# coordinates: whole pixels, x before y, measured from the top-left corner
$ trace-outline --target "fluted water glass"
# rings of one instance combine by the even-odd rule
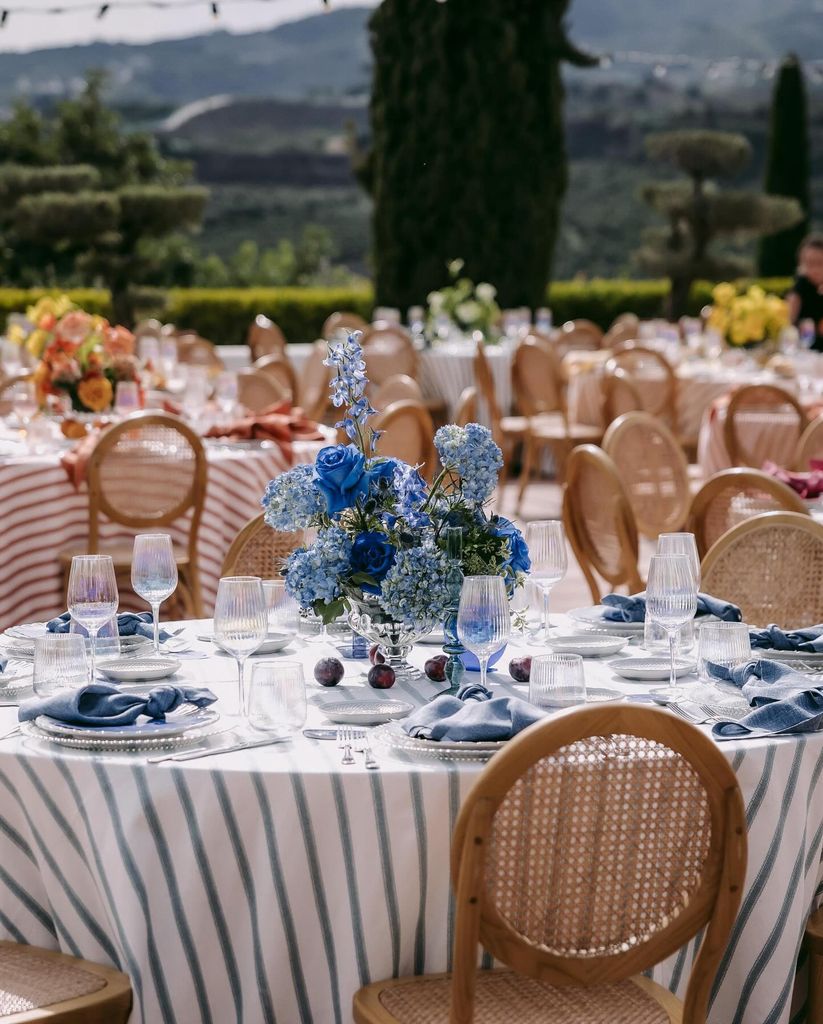
[[[112,557],[98,554],[74,556],[71,564],[68,587],[68,609],[75,622],[86,629],[90,638],[89,679],[93,684],[95,676],[95,652],[98,632],[117,612],[119,597]]]
[[[148,602],[152,609],[154,653],[159,654],[160,618],[160,607],[163,601],[173,594],[178,584],[178,572],[171,537],[167,534],[144,534],[135,536],[134,541],[131,574],[132,586],[136,594]]]
[[[531,562],[530,579],[542,592],[542,629],[543,639],[548,640],[550,636],[549,597],[551,589],[566,576],[568,563],[565,533],[562,521],[558,520],[528,522],[525,537]]]
[[[461,591],[457,619],[457,631],[460,642],[478,658],[481,674],[481,685],[486,686],[487,667],[491,655],[500,649],[511,635],[511,617],[504,579],[499,576],[469,576],[464,579]]]
[[[654,555],[650,560],[646,592],[646,612],[651,621],[659,625],[666,633],[669,643],[670,669],[670,684],[668,689],[660,691],[663,696],[675,700],[682,696],[683,690],[676,685],[676,661],[678,630],[695,617],[697,602],[698,585],[689,555],[675,555]]]
[[[219,582],[214,614],[214,637],[223,649],[236,659],[238,674],[238,704],[240,717],[245,718],[247,710],[245,695],[244,671],[246,659],[266,640],[268,628],[267,609],[261,578],[250,576],[222,577]]]

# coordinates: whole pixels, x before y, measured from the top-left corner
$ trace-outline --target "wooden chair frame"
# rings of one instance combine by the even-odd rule
[[[459,426],[465,426],[471,422],[477,422],[478,412],[478,395],[477,388],[473,386],[468,386],[460,394],[453,418],[453,422]]]
[[[620,392],[628,396],[633,407],[631,411],[641,412],[645,411],[642,397],[635,383],[629,374],[621,368],[616,368],[612,372],[606,373],[601,377],[601,389],[602,415],[603,423],[608,426],[621,415],[626,414],[627,410],[619,412],[616,406],[617,402],[617,397]]]
[[[252,365],[251,369],[264,373],[274,380],[286,391],[293,402],[296,400],[298,390],[297,377],[293,366],[287,355],[278,353],[272,354],[259,357]]]
[[[336,311],[329,315],[322,326],[321,333],[322,339],[331,340],[337,332],[344,329],[350,332],[359,331],[365,331],[369,325],[367,321],[358,314],[350,311]]]
[[[799,444],[808,424],[808,419],[801,405],[790,392],[778,386],[769,384],[756,384],[741,387],[731,395],[726,411],[723,427],[724,442],[733,466],[751,466],[759,469],[759,463],[745,449],[738,436],[735,420],[738,411],[760,407],[764,409],[790,406],[798,415]]]
[[[425,404],[425,400],[418,382],[408,374],[400,373],[388,377],[377,386],[372,401],[377,410],[384,409],[395,402],[410,400]],[[384,397],[389,394],[388,400]]]
[[[632,977],[672,955],[705,926],[705,933],[689,978],[681,1018],[688,1024],[704,1024],[713,980],[726,947],[742,896],[747,856],[745,810],[738,781],[730,765],[716,745],[697,728],[663,711],[640,707],[620,706],[606,709],[592,707],[540,723],[524,731],[495,756],[475,782],[461,808],[451,846],[451,868],[456,897],[450,1024],[471,1024],[474,1018],[478,943],[515,972],[557,987],[604,985],[633,978],[678,1020],[681,1003],[653,983]],[[699,881],[686,906],[653,936],[618,954],[575,957],[553,953],[524,936],[492,905],[485,879],[495,814],[518,780],[532,767],[582,739],[626,735],[658,742],[679,755],[701,781],[710,820],[709,848]],[[380,993],[390,986],[413,982],[413,978],[371,984],[354,995],[354,1013],[356,1024],[388,1024],[396,1019],[381,1005]]]
[[[386,407],[374,420],[374,428],[382,432],[389,430],[393,422],[399,418],[411,415],[416,421],[420,435],[423,440],[424,457],[421,461],[420,475],[428,482],[432,481],[437,461],[437,454],[433,443],[434,429],[432,419],[426,408],[421,402],[412,400],[402,400],[393,403]],[[376,455],[381,455],[379,440]]]
[[[285,560],[292,551],[303,543],[304,531],[287,532],[275,530],[265,522],[264,513],[261,512],[248,521],[240,530],[231,544],[224,558],[220,573],[221,577],[241,575],[259,575],[258,571],[248,572],[242,561],[245,550],[262,534],[267,535],[282,541],[282,555],[281,562]],[[273,565],[271,573],[263,578],[272,578],[281,576],[282,564],[279,566]]]
[[[258,314],[249,328],[247,335],[247,341],[253,362],[272,354],[284,355],[287,341],[283,332],[279,326],[263,314]]]
[[[671,363],[658,351],[634,342],[623,342],[605,364],[604,370],[607,375],[619,369],[624,371],[640,397],[639,410],[650,412],[668,421],[674,431],[677,431],[677,406],[679,382]],[[638,356],[642,359],[657,366],[662,372],[663,380],[659,386],[655,385],[655,403],[653,407],[644,401],[637,383],[638,377],[632,373],[630,362],[632,356]]]
[[[818,458],[823,458],[823,415],[819,415],[807,424],[799,440],[793,460],[793,465],[796,470],[803,471],[808,471],[810,467],[810,460],[815,457],[815,451]]]

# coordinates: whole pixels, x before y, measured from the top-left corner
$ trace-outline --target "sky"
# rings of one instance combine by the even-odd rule
[[[0,31],[0,51],[18,51],[79,44],[100,40],[108,41],[145,42],[157,39],[192,35],[212,31],[216,28],[237,32],[270,28],[277,24],[320,12],[324,9],[320,0],[218,0],[219,16],[216,20],[211,11],[211,0],[159,0],[167,4],[167,9],[132,6],[137,0],[109,0],[109,9],[103,19],[96,16],[105,0],[0,0],[0,10],[9,9],[5,24]],[[377,0],[330,0],[332,7],[372,5]],[[64,7],[70,13],[58,14],[35,13],[45,7]]]

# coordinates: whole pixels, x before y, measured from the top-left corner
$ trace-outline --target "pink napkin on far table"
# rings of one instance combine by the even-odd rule
[[[786,484],[805,499],[814,499],[820,497],[823,492],[823,460],[814,459],[810,461],[810,472],[798,472],[790,471],[770,461],[764,462],[762,467],[763,471]]]
[[[290,464],[292,459],[292,442],[307,440],[325,440],[325,436],[319,429],[317,423],[307,418],[299,407],[292,407],[290,402],[287,400],[271,406],[259,412],[210,429],[206,436],[212,438],[224,437],[228,440],[268,440],[277,443]]]
[[[77,491],[85,480],[89,460],[102,432],[102,429],[93,429],[72,448],[61,456],[61,464],[66,472],[69,480]]]

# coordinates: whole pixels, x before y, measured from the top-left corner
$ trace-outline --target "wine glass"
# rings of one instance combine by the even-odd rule
[[[228,420],[235,410],[238,402],[238,387],[237,374],[225,372],[219,375],[215,384],[215,398],[219,409],[224,419]]]
[[[140,399],[138,385],[136,381],[132,380],[122,380],[117,382],[115,393],[115,412],[120,416],[126,416],[139,410],[140,406]]]
[[[564,528],[562,522],[558,520],[533,521],[527,524],[526,541],[531,561],[530,577],[542,591],[543,615],[542,631],[544,640],[548,641],[550,634],[549,605],[549,595],[552,587],[563,579],[566,574],[568,563]]]
[[[464,579],[461,591],[457,619],[457,632],[461,643],[478,658],[481,674],[481,685],[485,687],[488,662],[491,655],[502,647],[511,634],[511,618],[504,579],[499,576],[469,576]]]
[[[697,603],[697,584],[689,555],[654,555],[650,560],[646,592],[646,604],[647,616],[665,630],[669,643],[670,667],[670,687],[659,691],[664,697],[674,700],[682,696],[682,689],[676,685],[676,655],[678,630],[695,616]]]
[[[23,380],[14,384],[10,390],[13,411],[18,422],[25,440],[28,445],[29,425],[38,410],[38,406],[36,390],[34,382],[30,380]]]
[[[175,591],[178,583],[178,573],[171,538],[168,534],[144,534],[135,536],[134,542],[131,575],[132,586],[136,594],[148,602],[152,608],[154,651],[155,655],[159,655],[160,631],[159,619],[161,603]]]
[[[87,630],[90,638],[90,657],[89,661],[90,683],[95,681],[95,652],[97,635],[101,627],[107,623],[117,611],[119,598],[112,556],[95,554],[76,556],[72,558],[68,587],[68,609],[73,619]]]
[[[698,593],[700,589],[701,575],[701,565],[694,534],[685,532],[660,533],[657,542],[656,554],[663,555],[684,555],[689,558],[696,580]],[[694,646],[695,640],[693,623],[689,622],[679,632],[679,648],[681,652],[690,650]],[[650,623],[644,637],[644,645],[648,649],[660,645],[661,640],[665,639],[658,630]]]
[[[251,653],[259,647],[266,638],[268,629],[267,610],[261,578],[252,576],[222,577],[219,582],[214,614],[214,637],[221,647],[236,659],[238,671],[238,701],[240,717],[246,717],[244,673],[245,662]]]

